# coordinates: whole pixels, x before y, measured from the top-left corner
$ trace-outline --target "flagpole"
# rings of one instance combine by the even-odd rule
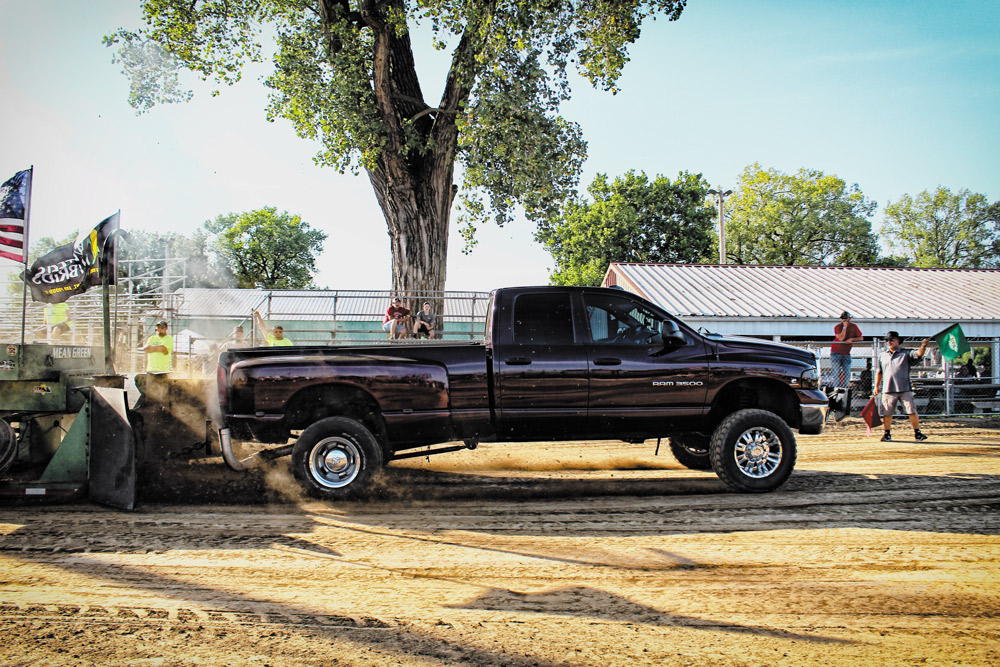
[[[115,252],[115,246],[118,236],[124,233],[118,228],[107,234],[99,255],[96,259],[102,285],[102,306],[104,337],[105,369],[105,375],[114,375],[113,358],[111,343],[110,312],[110,283],[111,279],[110,272],[116,269],[116,264],[111,266],[112,262],[108,258],[109,251],[114,258]],[[120,209],[115,215],[120,226]]]
[[[28,285],[28,255],[29,241],[31,197],[32,184],[33,180],[33,164],[29,169],[26,194],[24,217],[23,245],[22,248],[24,268],[22,286],[23,284],[22,299],[22,320],[20,345],[23,349],[25,342],[26,314],[26,309]]]

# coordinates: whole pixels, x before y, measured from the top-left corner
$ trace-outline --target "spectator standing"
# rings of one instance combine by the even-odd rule
[[[257,327],[269,347],[291,346],[295,344],[290,339],[284,336],[284,331],[282,325],[276,325],[269,331],[267,326],[262,317],[258,311],[253,311],[254,320]]]
[[[852,315],[845,310],[840,316],[841,322],[834,326],[834,341],[831,347],[831,369],[836,387],[849,388],[851,379],[851,368],[852,362],[851,355],[852,343],[863,339],[861,331],[852,321]]]
[[[72,323],[69,317],[69,305],[65,302],[59,303],[47,303],[44,309],[44,316],[45,320],[47,337],[51,340],[57,340],[64,334],[70,332],[72,327]]]
[[[972,358],[970,357],[968,361],[960,366],[956,374],[957,377],[966,378],[977,378],[979,374]]]
[[[147,356],[147,365],[146,372],[151,373],[163,373],[170,372],[172,363],[172,355],[174,347],[173,337],[167,333],[168,323],[164,320],[159,320],[155,326],[155,333],[148,338],[143,349]]]
[[[389,307],[386,309],[383,322],[383,330],[387,332],[389,339],[395,339],[405,337],[407,330],[407,323],[409,319],[411,311],[402,305],[402,301],[399,297],[395,297]]]
[[[224,341],[219,349],[244,348],[249,347],[250,343],[246,337],[244,327],[241,325],[237,325],[233,330],[229,337]]]
[[[902,402],[914,431],[914,438],[918,441],[926,440],[927,436],[921,432],[910,378],[911,366],[922,359],[930,339],[924,339],[919,349],[915,351],[902,348],[900,335],[895,331],[888,331],[886,338],[887,349],[879,354],[875,380],[875,396],[882,395],[883,421],[884,433],[880,441],[886,442],[891,441],[891,426],[896,405]]]

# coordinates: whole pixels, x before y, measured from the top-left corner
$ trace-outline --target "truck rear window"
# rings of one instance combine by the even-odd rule
[[[570,299],[570,294],[535,293],[518,295],[514,303],[513,318],[513,343],[520,345],[557,345],[572,344],[574,340]]]

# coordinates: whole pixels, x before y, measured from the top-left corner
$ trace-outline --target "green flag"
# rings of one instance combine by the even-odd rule
[[[960,326],[960,324],[956,323],[934,336],[934,338],[938,345],[943,359],[950,361],[965,353],[970,351],[971,348]]]

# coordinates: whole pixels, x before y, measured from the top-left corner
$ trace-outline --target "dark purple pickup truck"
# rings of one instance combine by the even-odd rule
[[[795,467],[796,443],[792,428],[811,435],[822,431],[832,401],[820,387],[814,353],[772,342],[699,333],[650,302],[619,289],[563,287],[519,287],[494,290],[489,308],[484,343],[422,343],[234,349],[220,354],[218,385],[223,424],[219,434],[227,464],[238,469],[245,467],[232,453],[232,438],[284,444],[299,432],[294,444],[270,451],[292,455],[293,472],[312,496],[333,499],[362,496],[385,463],[396,459],[475,447],[483,441],[618,440],[635,443],[668,436],[673,454],[687,468],[713,470],[729,487],[742,492],[767,492],[782,485]]]

